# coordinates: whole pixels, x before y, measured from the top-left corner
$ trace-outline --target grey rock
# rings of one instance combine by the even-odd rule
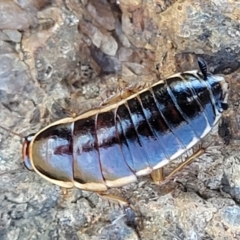
[[[171,181],[161,186],[154,185],[148,176],[141,178],[138,183],[129,185],[119,189],[111,189],[110,193],[130,200],[136,210],[137,217],[142,215],[143,227],[140,231],[141,238],[155,240],[164,239],[240,239],[239,222],[239,206],[240,181],[239,177],[240,105],[239,11],[239,3],[231,0],[219,1],[188,0],[180,1],[117,1],[101,1],[97,4],[93,1],[37,1],[25,0],[18,4],[12,1],[2,1],[0,5],[2,17],[0,27],[4,35],[0,35],[0,125],[24,136],[38,131],[52,122],[75,113],[79,114],[100,105],[104,100],[130,86],[145,86],[179,71],[197,69],[196,57],[201,55],[206,61],[211,72],[224,74],[230,85],[229,109],[227,113],[230,135],[228,147],[216,135],[217,129],[205,140],[212,143],[205,154],[188,166]],[[19,137],[0,128],[0,239],[32,239],[138,239],[136,229],[127,225],[124,210],[110,205],[94,193],[74,189],[64,199],[59,187],[45,180],[35,173],[26,170],[22,165]],[[164,169],[168,173],[177,163],[173,162]],[[102,41],[108,45],[106,49],[102,47]],[[20,36],[16,30],[24,29]],[[94,36],[98,33],[97,42]]]

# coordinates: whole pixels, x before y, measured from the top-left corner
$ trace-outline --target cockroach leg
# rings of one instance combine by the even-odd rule
[[[100,106],[104,106],[113,104],[118,102],[129,97],[136,92],[137,92],[137,90],[135,91],[131,89],[128,89],[123,91],[123,89],[121,92],[114,95],[112,95],[106,99],[101,102],[100,105]]]
[[[121,94],[120,93],[118,94],[112,95],[104,100],[102,98],[102,102],[100,103],[100,107],[103,107],[104,106],[113,104],[121,100],[122,100]]]
[[[163,168],[160,168],[155,170],[150,174],[153,181],[156,185],[158,185],[162,182],[164,181]]]
[[[129,207],[130,205],[130,203],[126,200],[125,199],[118,196],[116,196],[102,192],[100,192],[96,193],[103,199],[118,205],[121,207]]]
[[[118,102],[124,99],[126,99],[130,97],[135,94],[136,94],[142,89],[148,87],[150,87],[149,83],[145,83],[143,86],[139,85],[140,86],[131,86],[125,89],[120,89],[118,94],[111,95],[100,103],[101,108],[103,106],[104,106],[113,104]]]
[[[164,180],[164,181],[168,181],[169,180],[178,172],[179,172],[186,166],[193,162],[196,158],[200,157],[204,152],[205,154],[205,148],[202,148],[200,149],[195,153],[188,158],[182,163],[171,172]]]
[[[136,233],[138,237],[138,239],[142,239],[141,236],[140,232],[143,228],[143,217],[141,213],[140,216],[138,216],[136,215],[136,211],[131,207],[125,207],[124,210],[124,212],[126,216],[126,224],[133,229]]]
[[[198,151],[188,158],[171,172],[168,176],[164,177],[163,168],[164,167],[155,170],[150,174],[153,181],[156,185],[159,185],[164,183],[170,180],[176,173],[181,171],[184,167],[188,165],[198,157],[202,155],[205,151],[205,148],[202,148],[198,150]]]
[[[59,203],[59,205],[61,205],[65,203],[72,193],[71,189],[63,188],[65,187],[60,187],[61,193],[61,197]]]
[[[126,217],[126,224],[134,230],[138,236],[139,239],[141,239],[141,237],[139,231],[143,229],[143,217],[140,211],[138,211],[126,200],[118,196],[116,196],[104,193],[99,193],[98,191],[98,195],[102,198],[115,204],[117,204],[124,209],[124,213]]]
[[[69,189],[62,187],[60,187],[62,197],[63,196],[67,196],[69,192]]]

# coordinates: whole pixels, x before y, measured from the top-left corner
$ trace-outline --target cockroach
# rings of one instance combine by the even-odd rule
[[[162,180],[162,167],[180,157],[203,139],[220,119],[223,111],[227,109],[228,89],[228,84],[221,75],[211,75],[207,70],[206,64],[200,57],[198,61],[199,69],[175,74],[166,79],[157,82],[137,92],[126,93],[103,105],[99,108],[88,111],[75,118],[65,118],[55,122],[44,128],[37,133],[25,137],[22,147],[22,156],[27,169],[34,171],[47,180],[64,188],[71,188],[76,187],[80,189],[101,193],[110,188],[123,186],[137,181],[138,176],[150,174],[156,183]],[[112,196],[107,198],[121,204],[122,199]],[[201,154],[201,149],[187,160],[191,160]]]

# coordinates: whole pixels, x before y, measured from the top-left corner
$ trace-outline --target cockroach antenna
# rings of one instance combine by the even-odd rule
[[[15,174],[21,172],[27,172],[28,170],[26,168],[22,167],[23,168],[18,168],[11,170],[1,173],[0,172],[0,177],[6,175]]]
[[[19,137],[22,139],[26,137],[21,134],[15,132],[11,130],[0,125],[0,128],[8,132],[10,132],[10,133]]]
[[[203,79],[206,80],[207,80],[208,73],[207,66],[206,62],[200,57],[197,58],[198,62],[199,68],[203,76]]]

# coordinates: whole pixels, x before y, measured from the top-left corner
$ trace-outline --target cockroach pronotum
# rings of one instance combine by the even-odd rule
[[[71,188],[76,187],[80,189],[101,193],[112,187],[119,187],[137,181],[137,177],[150,174],[155,182],[159,182],[162,177],[161,171],[164,165],[180,156],[201,141],[211,130],[221,117],[223,110],[227,110],[228,85],[223,77],[209,74],[205,62],[198,58],[199,70],[187,71],[173,75],[137,92],[118,97],[116,101],[104,104],[101,108],[88,111],[75,118],[66,118],[55,122],[44,128],[34,135],[25,136],[22,148],[22,154],[25,166],[30,170],[34,171],[47,180],[64,188]],[[122,202],[116,197],[108,197],[111,201]],[[188,159],[198,156],[203,152],[199,151]]]

